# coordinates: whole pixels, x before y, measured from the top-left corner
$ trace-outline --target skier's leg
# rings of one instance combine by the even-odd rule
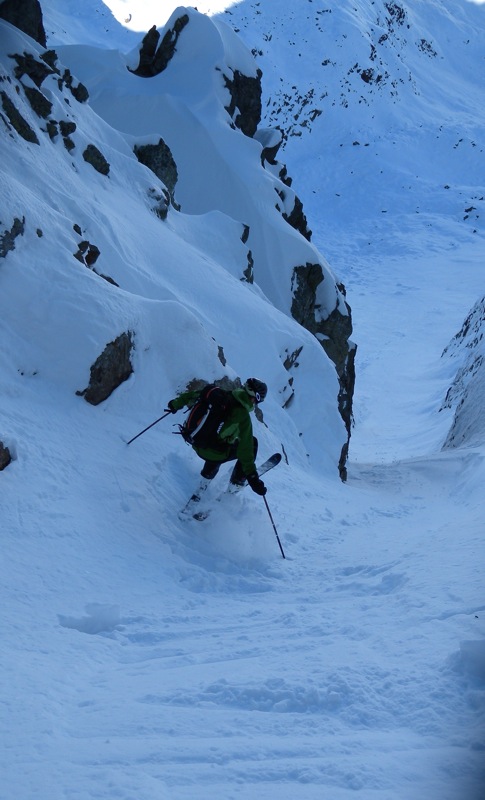
[[[246,480],[246,476],[243,471],[242,466],[239,460],[237,460],[232,472],[230,479],[230,483],[240,486],[244,484]],[[254,458],[255,460],[257,455],[258,449],[258,442],[256,438],[257,437],[253,437]]]
[[[219,470],[221,462],[217,462],[206,460],[204,465],[201,471],[201,476],[206,479],[211,480],[216,476]]]

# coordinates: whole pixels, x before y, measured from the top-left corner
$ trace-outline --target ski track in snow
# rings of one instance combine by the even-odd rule
[[[476,604],[482,580],[483,530],[479,506],[467,501],[467,477],[483,478],[483,455],[477,451],[449,453],[385,465],[351,465],[348,484],[328,483],[290,471],[283,464],[273,471],[268,496],[288,558],[283,562],[261,499],[247,491],[218,505],[208,521],[173,524],[174,513],[191,481],[184,456],[171,455],[170,464],[183,486],[177,494],[165,482],[166,462],[145,486],[133,484],[132,464],[115,463],[125,445],[103,436],[104,466],[113,470],[120,509],[117,530],[111,529],[98,502],[92,504],[98,519],[92,530],[72,530],[73,513],[66,513],[66,538],[62,540],[58,506],[69,502],[69,483],[79,477],[67,461],[65,479],[53,495],[58,467],[45,470],[37,490],[56,501],[38,525],[35,521],[37,502],[18,504],[19,531],[33,544],[38,534],[39,566],[19,599],[34,609],[37,592],[47,584],[50,603],[27,641],[19,631],[19,642],[33,658],[30,664],[12,663],[8,676],[13,696],[25,673],[35,675],[29,702],[16,699],[16,713],[37,741],[35,763],[18,774],[18,797],[29,797],[44,773],[47,785],[62,787],[64,766],[85,785],[80,797],[98,796],[96,786],[105,785],[103,796],[150,798],[165,785],[168,797],[272,798],[276,783],[280,797],[318,798],[324,786],[335,797],[416,797],[416,787],[427,774],[426,797],[471,797],[482,759],[481,731],[472,720],[483,695],[483,654],[457,650],[457,641],[476,639],[485,606]],[[80,614],[58,607],[71,579],[77,600],[91,597]],[[71,576],[61,573],[72,545],[72,537],[84,539]],[[475,578],[463,586],[459,564],[477,559]],[[429,583],[437,558],[446,581]],[[448,533],[465,525],[459,551]],[[45,665],[57,672],[42,690]],[[8,742],[15,759],[19,742],[13,736]],[[51,571],[46,573],[47,553],[52,552]],[[130,459],[146,458],[141,447]]]

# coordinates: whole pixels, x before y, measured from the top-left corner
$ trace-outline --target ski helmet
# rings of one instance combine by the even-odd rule
[[[249,378],[244,385],[245,390],[251,397],[255,398],[257,404],[258,403],[263,402],[267,394],[267,385],[263,382],[255,378]]]

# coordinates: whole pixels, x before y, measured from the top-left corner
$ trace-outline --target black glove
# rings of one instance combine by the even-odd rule
[[[253,491],[257,494],[261,496],[265,496],[267,489],[262,480],[258,477],[257,471],[247,476],[248,483]]]
[[[169,411],[174,414],[175,413],[176,413],[178,409],[174,407],[174,401],[172,400],[170,400],[167,405],[166,411]]]

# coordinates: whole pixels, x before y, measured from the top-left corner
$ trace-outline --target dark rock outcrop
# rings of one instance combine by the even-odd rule
[[[47,119],[51,112],[52,108],[52,103],[47,99],[43,93],[33,87],[24,86],[24,92],[34,112],[41,118]]]
[[[57,54],[54,50],[47,50],[41,56],[41,61],[37,60],[31,53],[17,54],[10,56],[16,61],[17,65],[14,71],[15,76],[20,82],[26,74],[39,89],[46,77],[54,74],[58,76],[57,80],[60,91],[66,87],[77,101],[81,103],[86,102],[89,97],[88,89],[81,83],[75,84],[74,79],[69,69],[64,69],[62,73],[60,68],[57,64],[58,59]]]
[[[251,284],[254,282],[254,260],[252,252],[249,248],[247,251],[247,266],[243,273],[243,280]],[[241,240],[245,245],[248,240],[250,231],[250,227],[247,225],[243,225],[243,232],[241,236]]]
[[[97,246],[92,244],[86,240],[84,240],[79,243],[78,251],[73,255],[77,260],[89,267],[93,267],[97,260],[100,254],[100,250]]]
[[[291,309],[292,317],[315,336],[336,368],[339,383],[338,408],[347,430],[347,441],[342,449],[339,465],[339,472],[342,480],[346,480],[347,474],[346,468],[353,416],[352,412],[355,381],[355,364],[356,346],[350,339],[352,328],[351,308],[343,298],[325,319],[317,302],[317,291],[324,278],[322,267],[317,262],[294,267],[292,279],[292,289],[293,297]],[[254,137],[262,146],[261,162],[263,166],[279,167],[279,177],[284,186],[291,187],[292,180],[288,177],[286,167],[276,161],[276,156],[286,136],[279,128],[264,128],[255,132]],[[298,197],[294,194],[293,207],[288,213],[288,197],[285,189],[276,189],[281,202],[276,206],[283,218],[307,240],[311,241],[312,233],[308,226],[302,203]],[[291,403],[294,393],[286,391],[286,406]],[[345,299],[345,287],[339,284],[336,288]]]
[[[12,57],[15,61],[17,65],[14,70],[15,77],[20,81],[26,74],[32,81],[39,89],[47,76],[59,71],[50,64],[52,63],[47,63],[47,59],[39,61],[30,53],[21,54],[13,54]],[[47,51],[45,55],[49,53],[54,53],[54,51]]]
[[[68,88],[75,99],[80,103],[86,102],[89,98],[89,94],[87,89],[80,81],[76,86],[73,77],[69,70],[65,69],[59,81],[59,88],[63,89],[63,83]]]
[[[311,241],[312,231],[308,228],[306,216],[303,210],[303,205],[300,199],[295,195],[293,208],[289,214],[282,212],[282,217],[308,241]]]
[[[291,309],[292,316],[302,325],[314,334],[318,332],[318,325],[315,318],[316,300],[316,289],[323,280],[323,271],[321,265],[317,263],[305,263],[307,264],[295,267],[293,273],[293,299]]]
[[[232,79],[224,75],[225,84],[231,95],[231,102],[226,108],[237,128],[249,137],[253,137],[260,121],[262,108],[261,101],[262,90],[261,85],[262,72],[258,68],[256,77],[247,76],[236,69],[233,73]]]
[[[346,463],[352,423],[352,402],[355,383],[355,362],[356,346],[350,340],[352,330],[351,309],[345,301],[345,314],[337,307],[325,318],[321,315],[317,300],[317,289],[324,279],[322,267],[317,263],[308,263],[304,265],[295,267],[293,274],[293,299],[291,309],[292,316],[318,339],[329,358],[335,365],[339,381],[339,390],[338,401],[339,411],[345,424],[348,437],[340,458],[339,470],[342,480],[346,479]],[[340,284],[338,288],[344,297],[346,289]]]
[[[5,258],[8,252],[15,250],[15,241],[17,237],[24,234],[25,228],[25,216],[21,220],[15,217],[11,228],[0,234],[0,258]],[[2,226],[2,222],[0,220],[0,227]]]
[[[93,405],[97,405],[107,399],[118,386],[129,378],[133,371],[130,356],[134,345],[132,332],[128,331],[117,337],[114,341],[109,343],[90,369],[90,378],[88,387],[82,391],[75,392],[78,396],[82,396],[85,400]]]
[[[93,267],[100,255],[100,251],[98,247],[86,240],[84,240],[79,243],[78,250],[73,255],[78,261],[87,267],[97,275],[116,287],[120,286],[109,276],[101,273]]]
[[[0,472],[4,469],[11,463],[12,459],[9,449],[5,446],[3,442],[0,441]]]
[[[180,206],[172,199],[167,189],[163,188],[159,190],[154,187],[150,187],[148,191],[148,195],[154,202],[152,209],[157,216],[163,221],[167,218],[171,202],[174,207],[178,210],[180,210]]]
[[[179,36],[182,31],[189,21],[188,15],[184,14],[174,22],[173,28],[168,29],[160,42],[160,34],[155,25],[150,29],[143,39],[140,51],[140,56],[139,63],[136,69],[130,71],[140,77],[145,77],[149,78],[161,73],[167,66],[174,54]]]
[[[262,165],[264,166],[266,162],[273,166],[277,164],[276,157],[279,150],[284,140],[283,132],[277,128],[260,128],[255,133],[253,138],[260,142],[262,147],[261,160]]]
[[[484,408],[485,386],[485,297],[482,297],[475,305],[465,320],[461,329],[453,339],[443,353],[443,357],[455,359],[459,365],[453,383],[450,387],[440,411],[455,408],[454,418],[442,449],[446,449],[467,446],[482,445],[485,438],[485,413]]]
[[[3,110],[11,126],[22,138],[31,143],[39,144],[39,140],[35,132],[20,113],[15,105],[5,91],[1,91],[0,96]]]
[[[75,148],[75,144],[71,136],[77,129],[76,123],[73,122],[60,120],[59,122],[59,126],[61,134],[62,135],[65,148],[70,152]]]
[[[47,50],[41,56],[40,60],[36,59],[31,53],[12,54],[11,58],[17,63],[13,73],[22,87],[26,98],[35,114],[46,121],[46,125],[41,130],[46,133],[53,142],[61,131],[65,148],[70,152],[76,147],[71,135],[76,131],[76,123],[69,120],[57,120],[50,117],[53,105],[50,99],[50,92],[45,95],[41,88],[44,81],[48,76],[56,76],[59,90],[63,91],[66,87],[78,102],[85,102],[89,96],[86,88],[81,83],[75,84],[73,77],[68,69],[61,70],[57,64],[57,53],[53,50]],[[23,138],[30,142],[39,144],[38,136],[19,111],[14,102],[5,92],[1,92],[0,97],[6,120]],[[109,171],[109,164],[90,152],[88,147],[88,160],[92,159],[93,166],[106,175]],[[30,84],[31,80],[35,87]],[[26,76],[29,80],[25,81]]]
[[[44,47],[46,46],[46,35],[43,23],[41,6],[39,0],[4,0],[0,5],[0,17],[24,32]]]
[[[89,144],[83,152],[83,158],[88,163],[98,172],[103,175],[108,175],[110,170],[110,166],[106,159],[98,148],[94,144]]]
[[[161,137],[157,145],[134,145],[134,152],[139,162],[148,167],[165,185],[173,198],[178,176],[177,167],[172,155],[171,150]]]

